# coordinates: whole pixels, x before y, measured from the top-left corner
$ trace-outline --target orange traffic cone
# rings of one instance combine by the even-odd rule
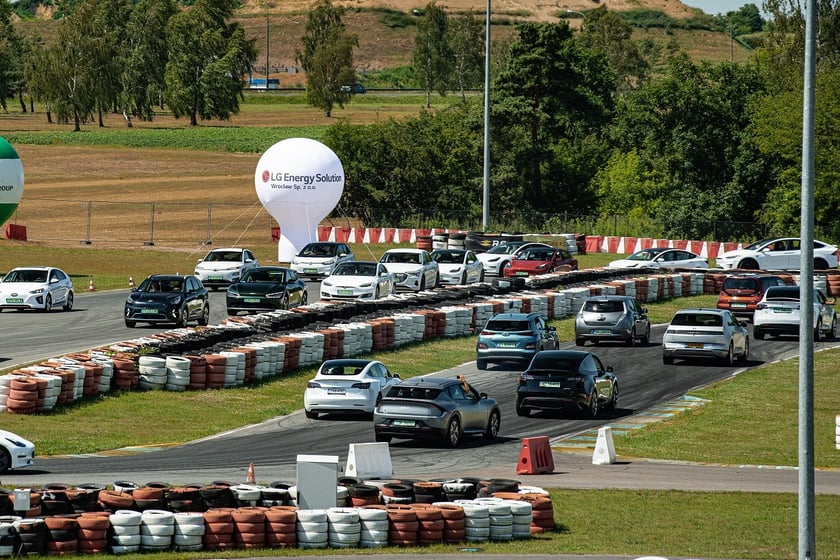
[[[89,291],[95,291],[96,289],[94,283],[93,277],[90,277],[89,284]]]
[[[130,288],[134,288],[135,287],[135,283],[133,279],[133,276],[130,276],[129,279],[129,286]]]
[[[251,484],[256,484],[254,468],[254,464],[250,463],[248,469],[246,483]]]

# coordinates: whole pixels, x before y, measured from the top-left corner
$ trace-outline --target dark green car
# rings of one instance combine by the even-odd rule
[[[294,270],[284,267],[256,267],[245,272],[239,282],[230,285],[227,290],[226,298],[228,314],[235,315],[240,312],[259,312],[280,310],[307,304],[308,296],[305,283]]]

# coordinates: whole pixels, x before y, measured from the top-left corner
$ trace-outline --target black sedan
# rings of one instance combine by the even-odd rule
[[[239,282],[235,283],[228,287],[226,295],[227,313],[234,315],[241,311],[248,312],[274,311],[307,304],[308,296],[305,283],[293,269],[282,267],[256,267],[245,272]]]
[[[480,435],[490,440],[495,439],[499,432],[501,415],[497,401],[488,397],[486,393],[480,393],[462,378],[455,379],[418,377],[391,386],[374,411],[374,433],[377,442],[390,442],[392,438],[427,439],[442,441],[447,447],[458,447],[464,435]]]
[[[590,352],[567,350],[538,351],[527,369],[520,374],[516,398],[516,411],[519,416],[529,416],[532,410],[574,410],[588,418],[596,418],[602,406],[612,409],[617,408],[618,396],[618,382],[611,366],[605,368],[599,358]]]
[[[174,323],[180,327],[185,327],[191,320],[196,320],[198,324],[204,326],[208,324],[210,312],[208,292],[199,279],[191,275],[166,275],[156,274],[148,277],[136,288],[131,290],[125,302],[124,317],[126,326],[132,329],[138,322],[149,323]]]

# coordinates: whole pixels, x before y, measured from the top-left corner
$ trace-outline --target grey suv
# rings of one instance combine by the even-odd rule
[[[558,348],[558,341],[555,326],[549,326],[543,318],[537,313],[498,313],[491,317],[480,332],[477,342],[476,350],[477,354],[477,369],[482,370],[486,369],[488,363],[495,362],[516,361],[529,363],[537,352],[543,350],[553,350]]]
[[[646,308],[642,307],[634,297],[623,295],[590,296],[584,302],[576,317],[575,324],[575,340],[577,346],[584,346],[587,340],[596,343],[607,340],[616,340],[623,341],[633,347],[638,339],[645,345],[650,344],[650,324]]]

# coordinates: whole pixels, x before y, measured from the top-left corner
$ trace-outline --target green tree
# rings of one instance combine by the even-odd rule
[[[159,104],[165,89],[165,71],[167,60],[166,26],[170,18],[177,12],[178,8],[174,0],[141,0],[134,7],[128,19],[125,38],[121,51],[121,58],[123,67],[121,76],[122,106],[127,122],[130,123],[130,117],[136,117],[147,121],[152,120],[155,106]]]
[[[580,40],[586,48],[599,50],[606,54],[608,60],[616,75],[619,89],[629,89],[637,87],[646,80],[650,72],[650,68],[639,47],[632,37],[633,30],[629,23],[615,12],[609,10],[603,5],[589,12],[589,13],[580,35]]]
[[[0,107],[4,112],[8,111],[6,100],[11,97],[17,91],[17,87],[22,75],[22,62],[20,54],[21,39],[17,34],[11,20],[12,8],[7,0],[0,0]]]
[[[355,83],[356,79],[353,61],[353,49],[359,44],[356,35],[348,33],[342,21],[343,8],[333,6],[331,0],[321,0],[310,12],[302,39],[303,50],[297,52],[296,58],[307,75],[307,102],[323,111],[327,117],[331,117],[331,112],[336,105],[342,108],[352,97],[353,91],[343,91],[341,86]]]
[[[413,53],[413,65],[415,69],[415,73],[425,93],[426,107],[430,107],[430,96],[432,91],[437,91],[441,96],[445,95],[449,86],[452,70],[453,53],[448,41],[448,17],[444,10],[433,1],[426,5],[423,15],[417,25],[417,32],[415,36],[415,47]]]
[[[465,99],[465,89],[477,87],[482,84],[484,75],[485,46],[484,31],[484,25],[470,12],[466,15],[451,18],[448,25],[447,40],[451,47],[454,59],[453,66],[453,79],[459,90],[462,98]]]
[[[737,11],[732,11],[727,13],[728,24],[732,26],[732,32],[736,35],[741,35],[758,32],[762,30],[764,23],[758,7],[753,3],[742,5]]]
[[[237,22],[228,23],[237,5],[236,0],[197,0],[192,7],[171,17],[166,28],[167,49],[168,57],[164,75],[166,87],[164,99],[176,118],[185,115],[189,116],[191,126],[195,126],[199,117],[203,120],[216,119],[226,120],[239,111],[239,98],[243,85],[243,77],[250,72],[256,57],[254,39],[247,39],[241,26]]]
[[[89,39],[95,41],[94,56],[90,61],[95,75],[95,92],[98,121],[100,127],[104,127],[103,112],[116,108],[121,87],[120,81],[121,69],[121,48],[125,41],[125,25],[131,9],[127,0],[87,0],[77,9],[78,17],[88,17],[92,19],[95,35]]]

